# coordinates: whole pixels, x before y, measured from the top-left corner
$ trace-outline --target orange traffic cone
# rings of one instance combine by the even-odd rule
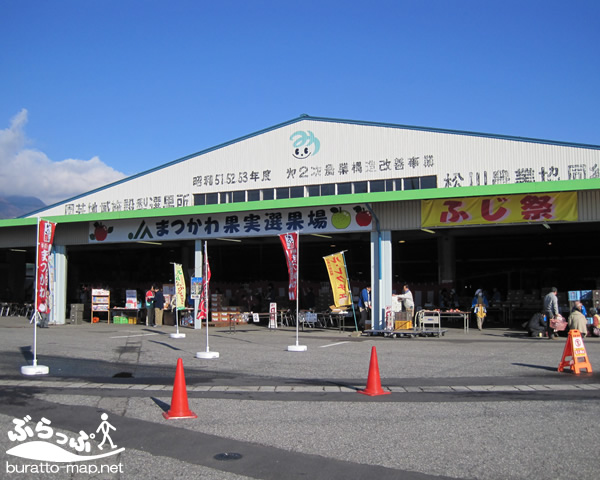
[[[184,372],[183,363],[181,358],[178,358],[174,386],[172,396],[171,407],[168,412],[163,412],[164,419],[185,418],[197,418],[197,415],[189,409]]]
[[[367,383],[367,386],[365,390],[360,390],[357,392],[371,396],[390,394],[391,392],[383,390],[381,386],[377,355],[375,346],[372,347],[370,365]]]

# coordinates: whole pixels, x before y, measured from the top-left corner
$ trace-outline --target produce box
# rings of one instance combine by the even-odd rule
[[[395,330],[402,330],[411,329],[413,328],[412,321],[409,320],[405,321],[400,321],[396,320],[395,323]]]

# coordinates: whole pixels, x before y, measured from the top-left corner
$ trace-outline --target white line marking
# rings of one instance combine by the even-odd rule
[[[158,335],[158,333],[146,333],[148,334],[144,334],[130,335],[119,336],[109,337],[112,338],[124,338],[142,336],[147,336]]]
[[[349,343],[351,342],[345,341],[344,342],[340,342],[331,344],[325,345],[320,346],[320,348],[324,348],[332,346],[340,345],[342,344]]]

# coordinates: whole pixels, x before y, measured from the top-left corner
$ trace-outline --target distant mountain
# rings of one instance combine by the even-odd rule
[[[0,196],[0,219],[6,219],[15,218],[29,213],[42,208],[46,206],[41,200],[35,197],[23,196],[8,196],[4,197]]]

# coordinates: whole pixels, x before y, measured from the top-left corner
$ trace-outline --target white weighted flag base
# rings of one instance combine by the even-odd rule
[[[21,366],[21,373],[24,375],[44,375],[49,374],[49,368],[48,366],[38,365],[29,365],[25,366]]]
[[[173,333],[169,335],[171,339],[172,338],[176,338],[174,339],[181,338],[185,338],[186,336],[186,334],[184,333]]]
[[[206,359],[210,359],[219,358],[219,353],[217,352],[213,352],[208,351],[204,352],[197,352],[196,354],[196,358]]]
[[[290,345],[292,346],[288,346],[287,350],[289,351],[296,352],[307,351],[307,346],[303,345]]]

